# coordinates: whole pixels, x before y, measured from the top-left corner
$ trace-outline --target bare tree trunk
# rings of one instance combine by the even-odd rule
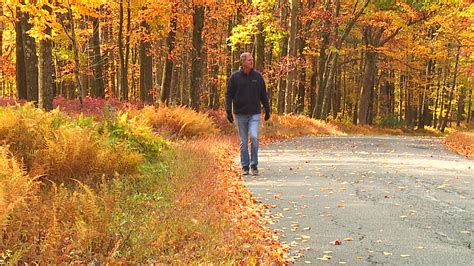
[[[124,13],[123,4],[123,0],[119,0],[119,23],[118,42],[119,64],[119,84],[120,98],[124,100],[127,100],[128,96],[127,72],[125,69],[125,57],[124,53],[123,34]]]
[[[85,96],[85,92],[84,89],[81,84],[80,77],[80,67],[79,54],[75,29],[74,16],[73,18],[72,9],[70,4],[68,1],[68,17],[70,24],[71,36],[70,36],[72,44],[72,46],[74,54],[74,60],[75,64],[74,71],[75,79],[77,88],[80,93],[79,98],[81,105],[83,105],[83,100]]]
[[[468,105],[468,112],[466,122],[469,124],[471,122],[472,118],[472,107],[473,91],[472,87],[469,88]]]
[[[321,37],[321,41],[319,50],[318,77],[318,88],[317,99],[315,107],[312,111],[312,117],[320,119],[322,114],[323,103],[325,95],[326,84],[324,78],[325,78],[326,68],[327,54],[326,52],[329,46],[329,39],[330,35],[329,33],[330,21],[326,20],[323,26]],[[324,10],[326,13],[330,11],[330,0],[325,2]]]
[[[100,45],[101,41],[100,40],[100,22],[98,18],[92,18],[93,26],[92,46],[93,54],[94,78],[94,96],[101,98],[105,98],[105,88],[104,83],[103,66],[103,62],[101,54]]]
[[[126,32],[125,53],[125,59],[123,72],[124,74],[122,77],[124,78],[122,82],[125,84],[123,92],[123,95],[125,100],[129,100],[129,95],[128,74],[129,66],[130,46],[131,26],[131,11],[130,0],[127,0],[127,19]]]
[[[36,52],[37,52],[35,39],[29,36],[27,32],[32,28],[32,26],[29,21],[30,17],[26,12],[21,16],[23,35],[24,55],[26,75],[27,91],[27,100],[36,104],[37,104],[38,100],[38,60]]]
[[[264,49],[265,45],[265,39],[263,35],[263,30],[264,32],[263,26],[261,22],[259,22],[257,26],[258,31],[255,35],[256,46],[255,59],[255,67],[257,71],[263,72],[265,64],[264,57],[265,59],[265,53]]]
[[[294,64],[290,64],[290,60],[293,61],[296,59],[296,37],[298,29],[299,0],[291,0],[291,9],[290,32],[288,50],[287,65],[291,65],[290,66],[286,87],[285,112],[289,113],[294,111],[293,105],[294,97],[293,92],[294,80],[296,76],[297,72],[297,68]]]
[[[170,31],[168,32],[167,41],[166,39],[168,51],[166,57],[166,62],[164,66],[162,82],[161,87],[161,95],[160,100],[161,104],[167,105],[169,101],[171,84],[172,71],[173,67],[172,52],[174,50],[175,42],[177,27],[177,14],[176,14],[178,6],[178,1],[173,6],[173,13],[170,20]]]
[[[316,88],[318,77],[318,64],[317,66],[318,58],[314,55],[311,59],[312,66],[311,64],[312,73],[310,79],[310,96],[309,115],[311,117],[313,117],[314,112],[313,111],[316,107]]]
[[[191,94],[191,107],[196,110],[199,110],[200,104],[200,95],[201,87],[203,80],[203,58],[202,54],[203,38],[202,34],[204,23],[205,7],[201,5],[195,5],[194,9],[193,20],[193,36],[192,40],[194,49],[193,54],[191,72],[191,86],[190,90]]]
[[[0,63],[0,83],[1,97],[6,96],[6,88],[5,77],[2,65]],[[0,58],[4,57],[3,56],[3,32],[5,28],[5,25],[3,21],[0,21]],[[0,17],[3,17],[3,8],[0,8]]]
[[[456,125],[459,127],[461,123],[464,120],[463,115],[464,117],[465,99],[465,89],[466,88],[462,87],[459,92],[458,104],[457,109],[457,120]]]
[[[287,67],[284,63],[288,54],[288,38],[285,34],[280,41],[280,47],[279,62],[286,66],[283,70],[279,79],[278,86],[278,91],[277,112],[280,114],[284,113],[285,109],[285,98],[287,85],[287,81],[286,77],[282,77],[284,72],[286,76]],[[288,9],[289,9],[287,0],[280,0],[280,25],[282,29],[286,31],[288,27]]]
[[[15,27],[16,39],[15,47],[16,49],[15,53],[16,57],[16,81],[17,95],[19,99],[23,100],[27,100],[28,89],[27,87],[26,68],[24,50],[24,44],[23,40],[24,36],[22,19],[16,21]],[[17,17],[21,18],[25,14],[21,12],[19,7],[17,7]]]
[[[358,118],[359,116],[359,124],[366,125],[368,121],[369,117],[369,110],[370,100],[372,96],[376,71],[376,55],[374,51],[368,50],[366,53],[366,63],[363,86],[360,97]]]
[[[436,96],[434,108],[432,119],[433,120],[432,125],[433,128],[437,128],[437,112],[440,95],[440,88],[441,76],[440,78],[442,68],[438,68],[437,75],[437,83]]]
[[[298,89],[296,107],[295,106],[296,113],[302,113],[304,112],[305,102],[304,103],[305,98],[306,88],[305,84],[306,80],[306,64],[303,52],[306,45],[305,39],[302,35],[298,40],[298,54],[301,61],[300,66],[298,69],[298,84],[297,82]]]
[[[453,78],[453,82],[451,85],[451,89],[449,93],[448,106],[448,108],[441,127],[440,131],[444,133],[444,131],[447,125],[451,111],[452,107],[452,101],[454,97],[454,91],[456,87],[457,78],[458,72],[458,67],[459,59],[460,55],[461,45],[458,44],[455,62],[455,65]]]
[[[447,105],[446,100],[448,97],[448,89],[447,91],[448,85],[448,78],[450,74],[450,65],[451,64],[447,63],[444,69],[443,78],[443,83],[441,95],[440,106],[440,111],[438,119],[439,120],[437,129],[441,129],[443,121],[443,117],[444,113],[447,108]]]
[[[143,20],[141,24],[145,36],[141,36],[139,53],[140,63],[140,100],[144,102],[151,103],[153,100],[151,93],[153,86],[153,72],[152,67],[153,67],[152,63],[153,59],[151,55],[151,44],[149,39],[150,30],[150,26],[147,21]]]
[[[53,109],[53,75],[54,69],[52,53],[52,48],[53,44],[51,39],[44,39],[39,41],[39,75],[38,80],[39,88],[38,103],[38,107],[48,111]],[[53,12],[50,6],[44,5],[42,8],[50,14]],[[48,26],[45,30],[45,34],[51,36],[52,28]]]

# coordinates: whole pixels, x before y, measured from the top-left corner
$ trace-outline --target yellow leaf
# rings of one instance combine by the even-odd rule
[[[250,257],[248,263],[249,261],[249,265],[256,265],[257,263],[257,259],[254,257]]]

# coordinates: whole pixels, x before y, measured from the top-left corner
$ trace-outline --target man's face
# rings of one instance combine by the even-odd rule
[[[254,60],[252,56],[250,54],[243,62],[243,68],[250,69],[254,68],[253,67]]]

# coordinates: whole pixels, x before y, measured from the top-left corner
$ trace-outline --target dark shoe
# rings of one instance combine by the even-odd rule
[[[248,167],[244,167],[243,169],[242,167],[242,175],[249,175],[249,168]]]
[[[258,176],[259,174],[259,172],[257,166],[252,166],[251,168],[251,172],[253,176]]]

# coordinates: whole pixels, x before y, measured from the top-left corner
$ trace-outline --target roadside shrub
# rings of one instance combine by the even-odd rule
[[[378,116],[375,120],[375,124],[380,127],[389,128],[402,128],[403,126],[403,121],[400,120],[398,116],[386,116],[388,117],[382,116],[383,117]]]
[[[96,184],[98,179],[102,177],[111,178],[122,175],[133,175],[138,173],[138,167],[144,159],[153,160],[159,160],[159,155],[168,145],[164,139],[155,135],[147,122],[136,118],[128,119],[127,114],[114,115],[99,124],[88,118],[81,116],[77,119],[73,119],[56,110],[56,111],[46,113],[31,106],[21,106],[0,108],[0,142],[7,145],[17,160],[22,161],[28,172],[32,175],[40,175],[58,183],[65,182],[71,182],[73,178],[89,185]]]
[[[212,120],[205,114],[197,112],[191,109],[179,106],[177,107],[161,107],[157,109],[151,106],[147,106],[139,111],[135,111],[135,115],[148,120],[154,129],[162,134],[178,138],[188,138],[200,136],[207,136],[217,134],[218,130]]]
[[[39,189],[39,184],[35,178],[32,178],[25,173],[21,164],[19,164],[5,146],[0,147],[0,245],[0,264],[10,264],[14,265],[19,263],[21,259],[28,250],[29,246],[33,244],[34,240],[33,235],[29,234],[31,228],[37,228],[37,219],[30,213],[34,213],[39,201],[36,194]]]
[[[270,121],[266,122],[263,122],[262,131],[262,135],[266,137],[277,137],[275,136],[291,137],[305,135],[324,135],[331,134],[336,135],[343,134],[337,128],[337,127],[333,125],[320,120],[316,120],[306,116],[298,115],[286,114],[284,115],[273,115]]]

